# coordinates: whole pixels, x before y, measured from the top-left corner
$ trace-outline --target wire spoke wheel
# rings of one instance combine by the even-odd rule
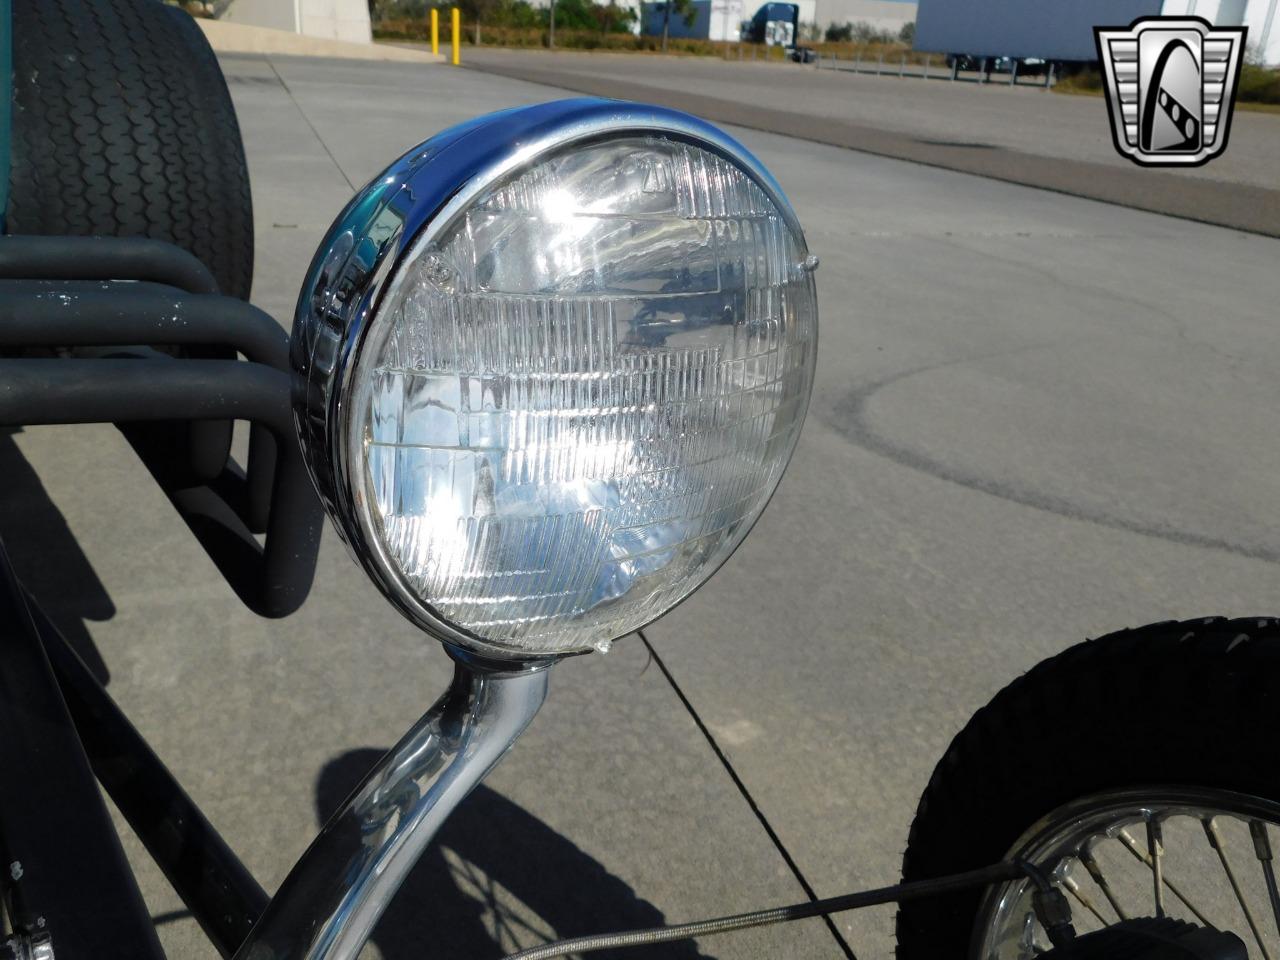
[[[1017,855],[1034,864],[1062,890],[1083,956],[1120,960],[1143,953],[1133,941],[1168,936],[1195,938],[1203,955],[1280,960],[1280,907],[1273,851],[1280,852],[1280,773],[1275,764],[1272,732],[1280,721],[1280,619],[1256,617],[1165,622],[1119,632],[1069,648],[1015,680],[970,719],[938,764],[920,802],[904,858],[903,878],[910,881],[948,875]],[[1033,911],[1030,886],[1011,881],[985,893],[957,891],[927,903],[902,903],[897,919],[898,960],[1014,960],[1048,953],[1050,940]]]
[[[1280,804],[1222,790],[1185,788],[1151,788],[1094,795],[1057,810],[1033,826],[1009,853],[1037,864],[1069,898],[1076,932],[1084,934],[1140,917],[1170,917],[1236,934],[1248,945],[1250,956],[1271,960],[1280,956],[1280,903],[1272,852],[1280,847]],[[971,955],[976,960],[1032,960],[1052,947],[1032,907],[1033,888],[1029,881],[1014,881],[989,890],[977,915]]]

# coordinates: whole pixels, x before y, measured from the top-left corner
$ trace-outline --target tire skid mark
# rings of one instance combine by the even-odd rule
[[[845,395],[830,410],[819,413],[819,419],[856,446],[900,465],[940,480],[1053,515],[1165,541],[1179,545],[1212,550],[1243,558],[1280,564],[1280,550],[1258,545],[1244,544],[1183,529],[1171,524],[1146,521],[1075,502],[1069,498],[1041,491],[1013,482],[1003,481],[944,461],[877,431],[870,421],[869,403],[883,389],[910,379],[946,368],[1010,355],[1010,350],[992,354],[954,359],[907,370],[867,384]],[[1042,349],[1043,344],[1012,351],[1018,353]]]

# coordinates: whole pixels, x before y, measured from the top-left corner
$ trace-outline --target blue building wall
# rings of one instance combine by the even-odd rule
[[[692,24],[687,23],[681,15],[673,9],[668,30],[669,37],[704,39],[708,38],[711,21],[711,0],[694,0],[693,7],[696,11]],[[646,35],[661,35],[663,30],[664,3],[644,3],[641,22],[642,26],[641,32]]]

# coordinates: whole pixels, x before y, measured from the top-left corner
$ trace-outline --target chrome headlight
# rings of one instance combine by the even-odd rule
[[[448,130],[410,152],[364,189],[338,218],[317,255],[300,297],[293,339],[299,430],[315,483],[341,533],[377,584],[410,619],[442,639],[491,655],[551,655],[600,648],[660,616],[706,581],[742,541],[776,487],[797,441],[812,385],[818,327],[812,265],[796,216],[773,179],[745,149],[714,127],[675,111],[610,101],[570,100],[495,114]]]

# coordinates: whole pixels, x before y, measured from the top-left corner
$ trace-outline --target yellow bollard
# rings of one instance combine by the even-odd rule
[[[453,7],[451,11],[452,64],[456,66],[460,64],[460,39],[461,35],[460,20],[460,11],[458,7]]]
[[[438,9],[433,7],[430,12],[430,25],[431,53],[438,55],[439,51],[439,26]]]

